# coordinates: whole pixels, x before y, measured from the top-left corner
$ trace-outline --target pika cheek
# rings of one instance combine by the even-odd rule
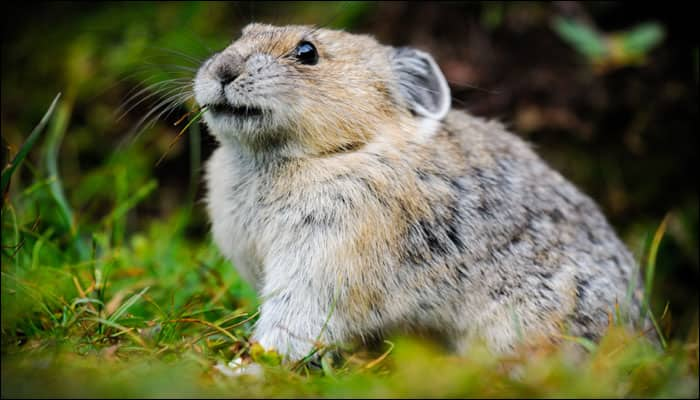
[[[245,63],[245,68],[248,73],[253,76],[258,75],[268,66],[274,62],[274,58],[270,55],[261,53],[257,53],[249,56]]]
[[[198,75],[194,82],[194,87],[195,101],[201,106],[205,104],[216,103],[223,95],[222,91],[219,85],[214,81],[205,77],[201,77]]]

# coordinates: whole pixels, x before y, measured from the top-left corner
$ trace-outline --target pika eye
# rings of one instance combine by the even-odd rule
[[[315,47],[311,42],[303,41],[299,43],[294,52],[295,57],[299,60],[300,63],[308,65],[313,65],[317,64],[318,60],[318,55],[317,51]]]

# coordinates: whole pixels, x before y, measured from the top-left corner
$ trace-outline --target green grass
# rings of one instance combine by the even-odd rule
[[[321,367],[304,362],[289,365],[281,364],[278,356],[248,342],[258,305],[255,294],[220,255],[207,236],[187,235],[187,226],[202,206],[191,199],[166,218],[153,215],[136,225],[129,219],[138,204],[158,194],[158,183],[151,174],[155,160],[144,156],[137,143],[107,159],[102,166],[85,174],[71,192],[79,207],[70,204],[58,172],[58,148],[70,120],[71,101],[53,103],[46,116],[51,122],[43,148],[36,145],[39,133],[32,133],[20,152],[20,159],[3,172],[3,182],[11,185],[2,206],[2,397],[244,396],[373,397],[698,397],[698,348],[697,325],[685,341],[673,340],[662,350],[643,337],[614,326],[599,344],[568,336],[563,344],[523,348],[516,355],[496,357],[478,343],[461,358],[414,338],[390,338],[383,347],[370,351],[339,349],[337,358],[320,348]],[[251,359],[263,366],[264,376],[230,377],[229,361],[240,356]],[[652,279],[664,224],[651,241],[647,259],[647,278]],[[33,177],[21,186],[10,178],[24,168]],[[44,165],[18,164],[30,152],[36,152]],[[90,204],[98,199],[112,208],[91,213]],[[190,140],[198,141],[199,130],[190,130]],[[193,170],[200,164],[193,152]]]

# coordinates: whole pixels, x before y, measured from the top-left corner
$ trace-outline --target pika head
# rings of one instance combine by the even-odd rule
[[[369,141],[383,124],[415,125],[425,120],[441,120],[450,108],[450,91],[443,74],[429,54],[412,48],[396,48],[382,45],[369,36],[306,26],[292,26],[278,27],[255,23],[245,27],[240,38],[205,62],[198,71],[194,82],[195,98],[199,105],[207,108],[203,118],[214,135],[222,142],[232,141],[259,150],[280,147],[305,154],[322,154],[355,147]]]

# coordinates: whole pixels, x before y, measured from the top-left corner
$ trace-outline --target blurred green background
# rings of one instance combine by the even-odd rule
[[[125,105],[128,98],[142,88],[169,79],[190,79],[199,62],[237,38],[242,27],[252,21],[276,24],[315,24],[375,35],[384,44],[416,46],[433,54],[452,86],[453,106],[481,116],[500,119],[533,145],[546,160],[597,201],[637,258],[642,261],[651,236],[668,213],[668,227],[658,253],[652,307],[659,316],[668,303],[670,307],[661,325],[670,336],[684,338],[697,328],[698,298],[698,192],[695,178],[698,137],[698,45],[688,12],[656,5],[603,2],[510,3],[502,2],[439,3],[375,2],[314,3],[208,2],[105,2],[54,2],[3,6],[2,79],[2,121],[3,166],[13,158],[58,92],[63,94],[48,128],[13,177],[7,196],[34,246],[17,249],[8,224],[12,216],[3,208],[3,272],[7,272],[9,256],[48,258],[52,252],[65,252],[63,263],[78,262],[93,252],[129,244],[135,265],[149,257],[158,269],[157,256],[137,252],[146,239],[137,232],[178,230],[182,235],[175,244],[185,247],[208,243],[208,226],[200,200],[202,195],[201,166],[216,145],[204,128],[195,126],[165,154],[183,124],[173,125],[194,106],[190,100],[153,120],[149,114],[170,92],[154,93],[159,88],[177,90],[172,86],[155,86]],[[255,302],[253,293],[240,282],[229,288],[231,307]],[[224,270],[230,268],[209,249],[206,255]],[[158,227],[158,221],[171,221],[169,228]],[[8,327],[3,317],[3,348]]]

